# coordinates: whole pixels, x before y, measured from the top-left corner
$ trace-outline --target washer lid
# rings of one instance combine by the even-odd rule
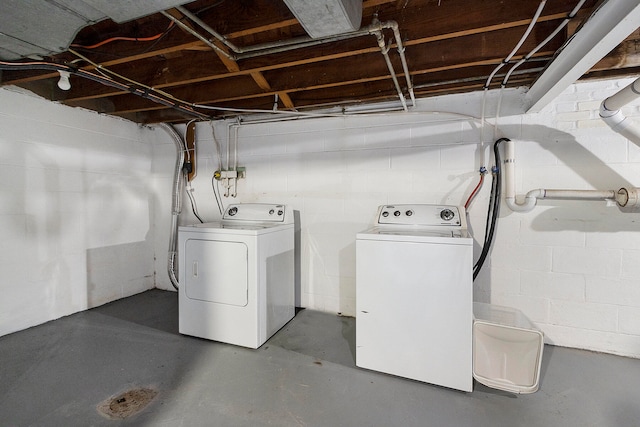
[[[405,226],[398,227],[386,226],[376,226],[357,234],[357,239],[363,240],[393,241],[427,243],[450,244],[465,245],[472,245],[473,241],[466,229],[435,229]]]
[[[275,232],[286,229],[293,228],[293,224],[271,223],[238,222],[220,221],[213,221],[215,222],[201,223],[183,226],[178,227],[180,231],[191,231],[205,233],[229,234],[244,235],[257,235]]]

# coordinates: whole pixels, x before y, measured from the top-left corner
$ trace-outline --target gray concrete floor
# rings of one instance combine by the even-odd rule
[[[0,426],[340,426],[582,426],[640,426],[640,360],[549,346],[545,347],[540,391],[531,395],[516,395],[492,390],[476,383],[474,393],[465,393],[356,368],[354,363],[355,320],[309,310],[301,310],[294,319],[257,351],[179,335],[177,331],[177,293],[154,290],[0,338]],[[96,410],[99,404],[127,390],[141,387],[154,388],[158,396],[142,412],[122,420],[107,419]]]

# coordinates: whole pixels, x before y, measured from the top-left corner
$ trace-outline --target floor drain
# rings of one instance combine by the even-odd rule
[[[123,419],[131,416],[141,411],[154,399],[158,392],[148,388],[137,388],[128,390],[114,397],[108,399],[102,402],[98,406],[98,411],[110,418]]]

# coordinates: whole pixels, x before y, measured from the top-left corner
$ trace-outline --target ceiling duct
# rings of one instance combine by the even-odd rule
[[[2,0],[0,19],[0,60],[14,60],[27,57],[34,59],[65,51],[77,33],[84,27],[107,18],[119,23],[135,19],[188,2],[190,0],[149,0],[145,1],[117,0]]]
[[[355,31],[360,28],[362,17],[362,0],[283,0],[308,34],[313,38],[320,38]]]

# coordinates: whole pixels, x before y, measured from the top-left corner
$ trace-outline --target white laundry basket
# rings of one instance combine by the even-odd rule
[[[521,394],[532,393],[538,390],[541,363],[544,345],[543,334],[540,330],[536,329],[523,313],[513,308],[503,307],[482,303],[474,303],[473,346],[473,376],[479,382],[489,387]]]

